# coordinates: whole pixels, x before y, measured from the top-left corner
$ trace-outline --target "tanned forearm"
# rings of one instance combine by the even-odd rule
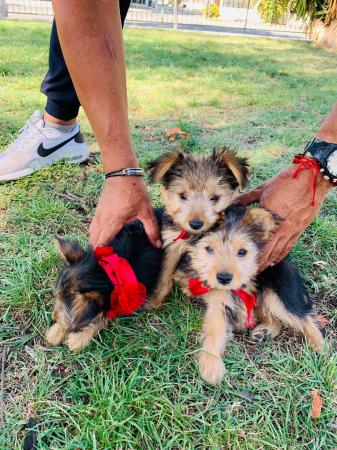
[[[318,132],[317,133],[317,138],[325,141],[331,143],[336,143],[337,145],[337,103],[325,119]]]
[[[137,161],[132,148],[128,119],[126,81],[123,42],[118,0],[53,0],[56,22],[59,36],[66,63],[76,90],[77,94],[89,120],[101,150],[104,170],[110,171],[129,166],[137,166]]]

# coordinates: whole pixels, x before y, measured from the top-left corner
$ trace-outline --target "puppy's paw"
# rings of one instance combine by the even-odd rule
[[[47,342],[51,345],[56,346],[60,345],[65,338],[67,331],[67,329],[57,322],[56,321],[49,329],[46,333],[45,337]]]
[[[225,366],[222,360],[218,357],[202,351],[198,357],[198,362],[200,374],[203,380],[207,382],[212,385],[215,385],[221,382],[225,374],[226,370]]]
[[[253,343],[258,344],[263,342],[267,340],[268,334],[268,330],[266,329],[255,329],[250,332],[248,340]]]
[[[282,325],[278,322],[276,321],[272,323],[262,323],[258,325],[252,330],[251,331],[248,339],[250,342],[257,343],[261,343],[267,340],[268,337],[274,338],[278,336],[281,331]]]
[[[162,300],[155,297],[148,299],[144,305],[143,309],[147,311],[157,310],[161,307],[163,302]]]
[[[86,347],[87,347],[90,342],[92,338],[92,335],[88,336],[84,331],[79,331],[81,332],[76,332],[70,333],[66,342],[67,347],[68,346],[69,350],[75,353],[77,353],[84,349]]]

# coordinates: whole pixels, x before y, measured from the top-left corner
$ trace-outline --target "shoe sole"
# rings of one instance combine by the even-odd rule
[[[43,168],[54,164],[59,161],[65,160],[71,164],[79,164],[87,160],[89,156],[90,152],[88,148],[85,144],[77,144],[75,145],[71,145],[57,151],[46,157],[41,157],[30,164],[30,167],[25,168],[15,172],[0,176],[0,183],[14,180],[30,175],[39,170]]]

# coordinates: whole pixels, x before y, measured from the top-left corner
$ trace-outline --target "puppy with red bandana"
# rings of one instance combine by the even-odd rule
[[[246,186],[248,179],[248,164],[246,159],[238,156],[232,151],[225,149],[214,150],[211,154],[203,155],[187,154],[180,151],[165,154],[149,164],[152,182],[161,181],[162,185],[161,193],[164,209],[163,222],[161,230],[164,252],[164,261],[158,284],[146,305],[147,309],[159,309],[172,288],[172,278],[178,262],[181,256],[187,249],[191,239],[212,229],[220,218],[223,210],[230,205],[238,194],[240,189]]]

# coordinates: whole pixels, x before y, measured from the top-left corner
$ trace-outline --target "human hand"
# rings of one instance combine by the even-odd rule
[[[298,165],[294,165],[285,169],[269,180],[259,186],[250,192],[243,194],[235,200],[242,205],[248,205],[257,202],[263,207],[280,217],[282,221],[270,240],[265,246],[261,255],[259,269],[260,272],[264,270],[269,266],[277,263],[286,257],[298,239],[304,231],[313,220],[322,205],[327,194],[332,185],[319,174],[317,184],[315,198],[315,205],[311,206],[312,198],[312,191],[311,193],[312,179],[309,169],[300,171],[295,179],[292,176]]]
[[[151,244],[157,247],[161,247],[160,234],[159,229],[152,207],[148,192],[141,177],[128,176],[116,177],[107,179],[99,199],[94,218],[89,228],[90,242],[93,248],[105,244],[116,235],[125,224],[138,219],[143,223],[145,231]]]

